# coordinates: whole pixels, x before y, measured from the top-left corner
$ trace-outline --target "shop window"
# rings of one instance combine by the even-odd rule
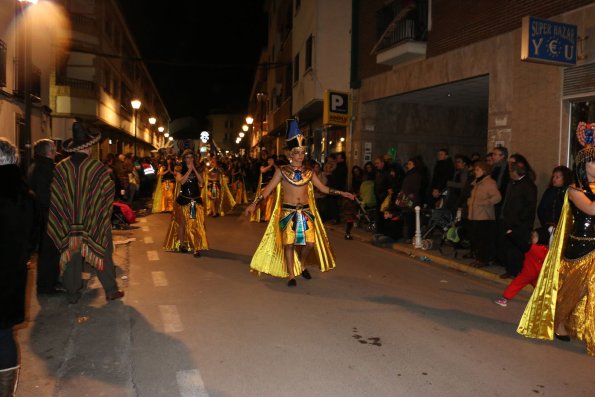
[[[571,103],[570,144],[570,159],[569,163],[573,165],[576,154],[583,148],[576,138],[577,130],[582,122],[595,127],[595,97],[593,100],[581,102],[575,102]]]

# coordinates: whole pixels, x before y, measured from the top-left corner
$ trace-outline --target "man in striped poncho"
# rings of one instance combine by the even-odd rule
[[[63,149],[72,154],[56,165],[51,186],[51,194],[48,233],[60,253],[60,268],[63,284],[67,291],[69,303],[76,303],[81,296],[83,263],[86,262],[95,268],[99,280],[104,288],[107,300],[119,299],[125,294],[117,288],[112,254],[111,212],[114,195],[114,184],[106,167],[100,162],[90,157],[91,147],[100,140],[100,133],[92,133],[77,121],[73,126],[73,138],[64,141]]]

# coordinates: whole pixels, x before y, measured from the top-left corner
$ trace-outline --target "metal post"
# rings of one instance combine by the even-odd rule
[[[420,214],[421,208],[420,206],[415,206],[415,211],[416,231],[414,236],[413,245],[414,243],[414,248],[422,248],[421,226]]]
[[[133,114],[134,122],[134,155],[136,158],[137,152],[137,111],[135,110],[133,110],[134,116]]]

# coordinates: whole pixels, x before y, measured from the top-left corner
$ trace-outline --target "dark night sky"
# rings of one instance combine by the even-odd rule
[[[263,9],[263,0],[222,0],[214,1],[192,0],[162,1],[118,0],[138,47],[172,119],[191,116],[203,121],[206,114],[215,109],[242,112],[246,109],[260,52],[266,41],[266,19]]]

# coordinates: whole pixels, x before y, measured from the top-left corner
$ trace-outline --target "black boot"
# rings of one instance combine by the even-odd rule
[[[0,370],[0,397],[14,397],[16,394],[16,390],[18,381],[19,371],[19,367],[12,368]]]

